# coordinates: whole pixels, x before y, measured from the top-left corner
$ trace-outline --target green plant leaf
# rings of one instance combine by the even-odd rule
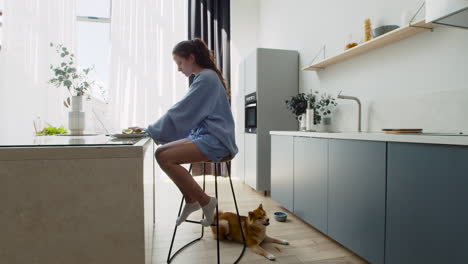
[[[69,87],[73,84],[72,83],[70,80],[65,80],[64,82],[64,86]]]

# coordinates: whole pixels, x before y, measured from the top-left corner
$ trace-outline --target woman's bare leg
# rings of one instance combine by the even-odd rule
[[[161,159],[161,154],[168,149],[172,148],[178,145],[182,145],[184,144],[191,143],[191,142],[188,138],[184,138],[179,140],[167,143],[158,147],[155,154],[155,157],[159,164],[161,168],[164,171],[160,161]],[[179,185],[175,182],[179,189],[181,191],[185,198],[186,202],[189,202],[193,200],[194,199],[190,199],[190,194],[183,191]],[[169,174],[165,173],[171,178],[172,180],[172,178]]]
[[[156,158],[160,166],[179,188],[183,194],[187,203],[197,202],[202,206],[208,204],[211,198],[204,192],[193,178],[192,176],[181,164],[193,163],[206,161],[210,160],[196,147],[196,145],[187,139],[177,141],[161,146],[156,152]]]

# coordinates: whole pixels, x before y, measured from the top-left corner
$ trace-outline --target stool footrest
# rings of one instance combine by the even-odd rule
[[[197,224],[201,224],[201,223],[196,221],[190,220],[185,220],[185,222]],[[214,224],[209,225],[212,226],[216,226],[216,224],[212,223]]]

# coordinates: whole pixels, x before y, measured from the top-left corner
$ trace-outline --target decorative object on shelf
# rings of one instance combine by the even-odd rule
[[[328,132],[330,131],[331,121],[332,114],[335,109],[337,105],[336,98],[329,94],[325,93],[324,93],[322,94],[321,95],[320,100],[317,101],[316,106],[316,114],[320,116],[321,121],[322,125],[321,130]]]
[[[351,49],[352,48],[359,45],[358,44],[358,43],[353,40],[353,37],[351,33],[350,35],[349,33],[348,38],[345,43],[345,50]]]
[[[366,42],[371,40],[371,22],[369,18],[367,18],[366,20],[365,18],[364,25],[364,41]]]
[[[85,128],[85,113],[83,110],[83,98],[86,94],[88,99],[92,88],[97,87],[102,91],[102,87],[96,84],[96,82],[90,78],[89,74],[93,71],[94,66],[88,68],[80,69],[77,68],[75,60],[75,55],[68,50],[64,45],[60,44],[55,45],[50,42],[50,46],[55,48],[57,53],[59,54],[63,61],[58,65],[50,65],[50,69],[54,73],[53,77],[49,79],[49,83],[57,87],[65,87],[70,95],[63,103],[65,107],[69,108],[71,105],[71,110],[68,115],[69,117],[69,128],[72,135],[83,135]]]
[[[373,37],[375,38],[382,35],[387,33],[400,27],[397,25],[385,25],[374,29],[372,32]]]

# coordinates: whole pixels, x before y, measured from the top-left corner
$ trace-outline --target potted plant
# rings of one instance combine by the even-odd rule
[[[308,95],[309,105],[313,110],[314,115],[313,120],[313,124],[315,125],[320,124],[321,120],[321,116],[319,115],[317,111],[318,101],[319,92],[317,91],[315,91],[315,92]]]
[[[321,95],[320,100],[317,101],[315,109],[316,109],[316,115],[319,116],[319,122],[317,123],[321,123],[322,120],[323,122],[323,127],[325,131],[328,131],[331,124],[331,116],[337,105],[336,98],[335,98],[329,94],[325,93],[324,93],[322,94]]]
[[[295,116],[296,120],[300,121],[300,128],[301,130],[305,129],[305,115],[307,107],[308,95],[304,93],[300,93],[295,96],[292,96],[290,100],[285,100],[286,108],[292,112]]]
[[[69,113],[69,128],[72,135],[82,135],[85,128],[85,113],[83,110],[83,97],[88,94],[88,99],[92,87],[97,86],[94,80],[89,77],[89,73],[93,71],[94,67],[92,67],[81,69],[77,68],[74,54],[69,51],[64,45],[60,44],[55,45],[50,42],[50,47],[54,47],[62,60],[59,65],[50,65],[50,68],[53,73],[53,77],[50,78],[48,82],[57,87],[65,87],[70,95],[64,102],[65,107],[69,108],[71,106],[72,109]]]

